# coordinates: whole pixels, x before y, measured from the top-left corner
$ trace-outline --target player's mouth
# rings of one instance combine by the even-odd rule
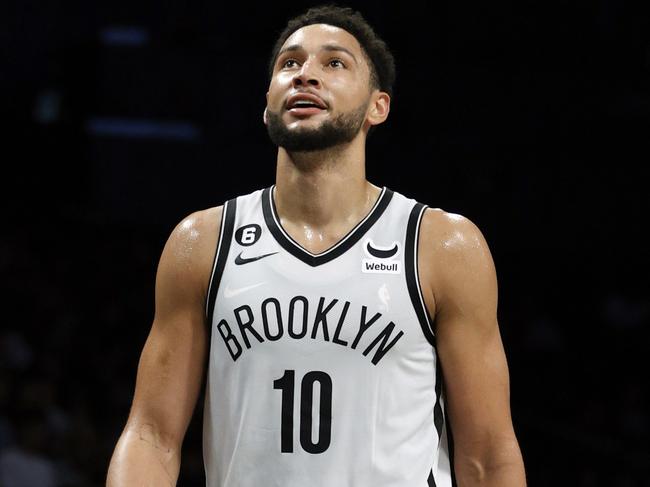
[[[318,114],[328,109],[327,104],[316,95],[309,93],[297,93],[289,97],[286,104],[287,110],[291,115],[298,117],[304,117]]]

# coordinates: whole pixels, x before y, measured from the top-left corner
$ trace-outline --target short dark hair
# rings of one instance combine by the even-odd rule
[[[360,45],[370,68],[370,80],[371,86],[387,93],[392,97],[395,78],[395,65],[394,58],[387,45],[376,33],[359,12],[355,11],[350,8],[333,5],[327,5],[311,8],[306,12],[290,20],[279,36],[273,48],[269,64],[269,79],[272,75],[279,51],[288,38],[296,31],[303,27],[314,24],[326,24],[341,28],[355,37]]]

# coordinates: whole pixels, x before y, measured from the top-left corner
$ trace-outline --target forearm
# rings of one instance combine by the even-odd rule
[[[163,445],[158,435],[154,434],[150,427],[144,426],[136,430],[127,428],[122,434],[117,444],[109,466],[107,478],[107,487],[175,487],[180,467],[180,448],[173,448]]]
[[[455,470],[458,487],[526,487],[524,464],[519,448],[516,444],[506,449],[495,449],[483,455],[475,456],[456,454],[455,463]]]

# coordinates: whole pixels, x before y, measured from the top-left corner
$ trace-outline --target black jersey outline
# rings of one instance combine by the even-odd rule
[[[211,330],[216,299],[217,294],[228,256],[234,231],[237,202],[237,198],[233,198],[225,203],[222,212],[222,218],[219,232],[218,243],[214,258],[213,268],[207,293],[208,299],[206,304],[207,320],[207,324],[210,330]]]
[[[281,225],[277,216],[277,211],[273,197],[273,186],[264,189],[262,197],[263,214],[266,225],[277,242],[286,250],[300,260],[313,267],[321,265],[331,261],[342,255],[361,239],[382,215],[388,206],[395,192],[383,186],[383,188],[373,207],[365,217],[337,243],[322,253],[313,254],[305,249],[288,235]]]

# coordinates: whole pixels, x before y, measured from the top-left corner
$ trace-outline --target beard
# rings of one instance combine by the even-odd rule
[[[324,121],[320,126],[313,128],[300,128],[296,130],[289,130],[283,121],[280,113],[271,111],[267,107],[267,132],[272,142],[277,146],[281,147],[290,152],[307,152],[323,150],[351,142],[358,134],[365,120],[368,103],[364,103],[350,112],[340,114],[333,119]]]

